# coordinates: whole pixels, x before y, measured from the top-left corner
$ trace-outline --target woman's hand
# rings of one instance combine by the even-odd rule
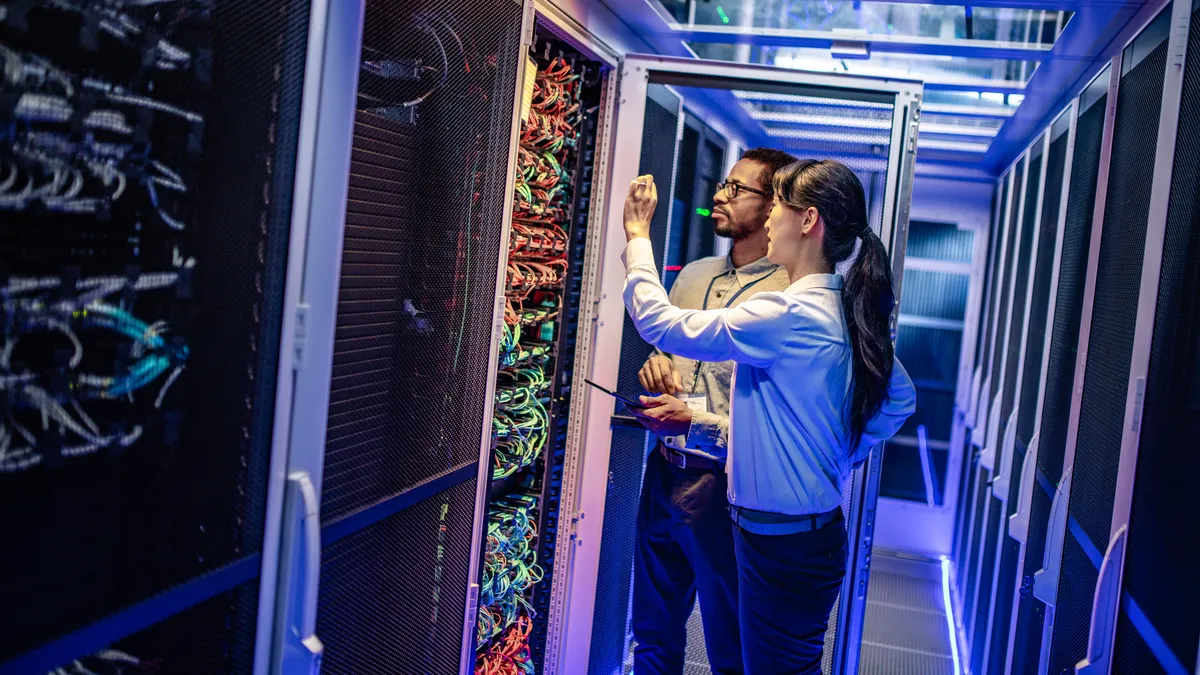
[[[624,227],[628,242],[639,237],[648,238],[650,225],[658,200],[656,187],[652,175],[643,175],[631,182],[629,190],[624,207]]]
[[[673,395],[682,390],[682,384],[679,372],[675,369],[673,361],[669,357],[658,355],[652,355],[647,361],[639,372],[638,376],[641,384],[645,390],[655,394],[662,394]]]

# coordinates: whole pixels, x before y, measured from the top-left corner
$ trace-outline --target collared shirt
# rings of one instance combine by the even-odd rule
[[[786,270],[769,262],[766,257],[735,268],[729,256],[701,258],[686,265],[680,272],[670,290],[669,298],[673,305],[687,309],[700,309],[736,306],[760,291],[783,291],[789,284]],[[706,457],[719,462],[725,462],[728,436],[731,380],[736,365],[734,361],[710,362],[696,361],[677,354],[670,354],[683,386],[682,395],[704,396],[707,400],[707,412],[693,412],[691,427],[686,435],[661,438],[663,443],[677,450]]]
[[[701,361],[737,361],[733,378],[727,470],[730,503],[745,508],[794,515],[826,513],[842,504],[842,485],[853,466],[877,444],[893,436],[915,409],[915,389],[899,361],[895,361],[887,398],[878,414],[866,424],[860,444],[851,449],[847,408],[853,358],[842,306],[842,276],[834,274],[815,274],[802,277],[782,292],[758,293],[738,306],[724,309],[687,310],[672,306],[659,280],[649,240],[640,237],[628,243],[623,256],[628,270],[623,299],[642,338],[668,352]]]

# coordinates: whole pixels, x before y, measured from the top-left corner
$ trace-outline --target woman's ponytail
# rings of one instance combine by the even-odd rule
[[[857,447],[866,424],[875,416],[886,399],[894,361],[894,348],[890,333],[890,318],[895,304],[890,261],[881,239],[872,231],[867,229],[861,240],[858,256],[847,273],[843,293],[844,312],[854,357],[850,412],[851,448]]]

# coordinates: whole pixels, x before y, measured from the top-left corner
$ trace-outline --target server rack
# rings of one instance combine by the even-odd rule
[[[530,663],[539,673],[545,671],[549,621],[560,545],[558,534],[570,525],[562,500],[572,408],[572,396],[585,278],[592,200],[605,64],[588,59],[569,42],[560,39],[549,22],[537,20],[527,71],[535,76],[517,158],[521,168],[506,282],[506,329],[513,337],[501,340],[500,373],[510,384],[497,390],[497,433],[489,495],[487,540],[481,588],[489,597],[479,599],[476,639],[476,672],[488,672],[498,662]],[[541,405],[545,431],[526,440],[517,438],[522,406]],[[509,523],[524,509],[530,518],[528,529]],[[535,284],[521,281],[531,270],[542,273]],[[535,537],[513,547],[513,534]],[[520,440],[525,454],[517,457],[510,448]],[[562,139],[561,148],[546,145],[556,136]],[[547,122],[558,129],[556,133],[546,134]],[[505,435],[502,428],[512,422],[518,423]],[[541,269],[559,265],[555,275]],[[513,571],[512,562],[530,567]],[[524,378],[532,377],[542,382],[527,383]],[[507,594],[497,589],[507,582]],[[528,390],[528,403],[519,398]]]
[[[32,516],[5,519],[0,529],[7,550],[0,565],[0,602],[6,609],[0,641],[0,672],[79,671],[135,662],[178,673],[248,672],[267,663],[283,483],[281,469],[286,441],[272,433],[289,419],[294,312],[308,220],[305,192],[315,140],[316,100],[301,96],[318,76],[328,10],[326,4],[270,0],[262,3],[198,2],[146,9],[84,3],[10,2],[0,20],[0,58],[5,64],[0,109],[0,160],[5,166],[2,249],[4,431],[0,435],[0,510]]]
[[[533,16],[530,5],[504,0],[452,9],[420,1],[337,3],[338,31],[331,34],[321,101],[349,108],[321,132],[325,160],[316,162],[321,181],[310,197],[323,222],[305,263],[306,287],[288,475],[291,483],[279,582],[275,669],[302,668],[324,641],[326,671],[457,672],[469,666],[464,628],[480,517],[477,512],[485,434],[490,428],[491,368],[495,353],[496,287],[502,273],[501,240],[507,237],[521,47]],[[328,283],[307,283],[311,271],[333,269]]]

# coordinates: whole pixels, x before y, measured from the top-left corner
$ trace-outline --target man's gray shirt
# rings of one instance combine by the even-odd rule
[[[786,290],[790,283],[786,269],[769,262],[766,257],[735,269],[729,256],[702,258],[686,265],[680,272],[669,292],[671,304],[684,309],[718,309],[739,304],[760,292]],[[694,412],[688,435],[664,438],[663,442],[671,448],[724,462],[726,458],[728,440],[731,380],[736,364],[732,361],[713,363],[700,363],[680,356],[670,355],[684,388],[675,396],[682,398],[687,395],[703,395],[707,397],[707,412]]]

